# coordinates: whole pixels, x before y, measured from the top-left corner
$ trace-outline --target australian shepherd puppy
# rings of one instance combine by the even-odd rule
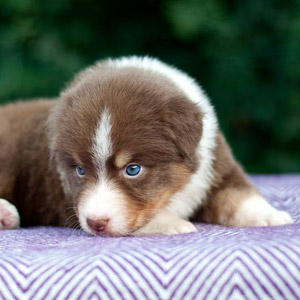
[[[289,224],[293,221],[288,213],[273,208],[248,180],[244,172],[234,159],[226,142],[218,127],[216,116],[210,101],[196,82],[186,74],[155,59],[144,57],[124,57],[124,58],[101,61],[79,73],[63,92],[57,100],[41,100],[7,105],[0,108],[0,228],[5,229],[21,226],[44,225],[66,226],[73,216],[85,232],[115,236],[126,235],[172,234],[195,232],[197,228],[188,220],[193,219],[228,226],[265,226]]]

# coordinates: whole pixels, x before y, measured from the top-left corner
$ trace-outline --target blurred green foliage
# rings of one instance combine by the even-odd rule
[[[103,1],[99,0],[0,0],[0,102],[4,102],[42,96],[56,96],[75,72],[99,59],[131,54],[155,56],[186,71],[197,79],[211,98],[216,108],[221,126],[233,148],[235,154],[249,172],[261,173],[278,172],[300,172],[300,0],[168,0]]]

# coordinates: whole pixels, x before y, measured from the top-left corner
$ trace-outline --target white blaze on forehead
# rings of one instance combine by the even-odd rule
[[[81,199],[79,206],[79,218],[82,228],[89,232],[90,232],[86,220],[87,218],[96,219],[109,219],[109,226],[112,231],[121,233],[126,232],[127,228],[126,217],[126,212],[124,196],[120,190],[111,182],[105,179],[102,179],[94,186],[86,190]]]
[[[93,154],[95,161],[96,166],[99,166],[102,172],[104,172],[105,168],[105,164],[108,158],[111,154],[112,153],[111,130],[112,127],[111,122],[111,117],[109,112],[106,107],[102,112],[101,116],[96,132],[94,145],[93,150]]]

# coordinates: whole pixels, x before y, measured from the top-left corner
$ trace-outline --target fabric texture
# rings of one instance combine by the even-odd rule
[[[0,299],[7,299],[300,299],[300,175],[283,175],[281,176],[252,176],[251,179],[263,194],[278,208],[290,212],[296,223],[288,226],[257,228],[227,228],[206,224],[197,224],[198,233],[172,236],[128,237],[115,238],[87,235],[81,231],[64,228],[42,227],[14,230],[0,230]]]

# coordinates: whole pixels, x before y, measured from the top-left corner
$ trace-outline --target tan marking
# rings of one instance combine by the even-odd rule
[[[115,162],[115,166],[120,169],[124,168],[130,161],[131,157],[131,155],[129,153],[125,152],[120,152],[120,153],[116,155]]]
[[[77,152],[73,152],[72,155],[73,158],[75,162],[81,166],[83,166],[83,164],[79,157],[76,153]]]

